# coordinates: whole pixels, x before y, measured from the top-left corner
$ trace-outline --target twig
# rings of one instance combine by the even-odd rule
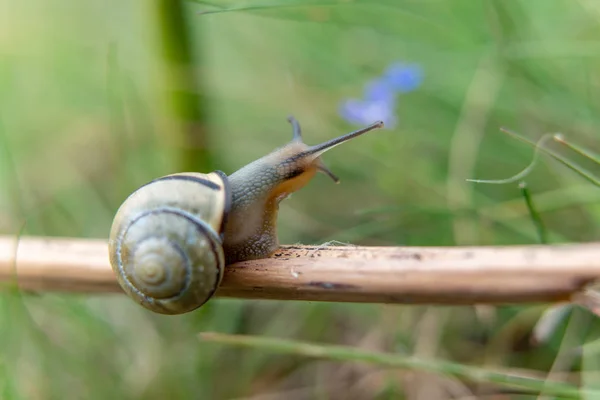
[[[284,246],[270,258],[239,263],[226,267],[225,276],[216,296],[261,299],[420,304],[450,304],[548,302],[566,301],[600,276],[600,243],[544,246],[474,247],[358,247]],[[0,280],[9,283],[13,281],[15,269],[19,288],[29,291],[55,291],[89,293],[121,293],[108,260],[108,248],[105,240],[31,237],[4,237],[0,236]]]

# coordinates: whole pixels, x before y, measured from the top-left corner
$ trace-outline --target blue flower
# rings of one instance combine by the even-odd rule
[[[364,94],[364,98],[368,101],[381,101],[394,102],[396,95],[395,91],[385,78],[377,78],[370,81],[365,85]]]
[[[342,117],[352,124],[361,125],[366,125],[378,120],[383,121],[386,128],[392,128],[396,126],[397,122],[397,118],[394,113],[395,105],[395,101],[391,102],[381,101],[363,101],[356,99],[349,99],[342,103],[339,111]]]
[[[385,81],[394,89],[402,93],[406,93],[415,90],[421,83],[423,79],[423,73],[421,68],[415,64],[406,64],[398,62],[389,66],[384,74]]]
[[[339,113],[344,119],[352,124],[361,125],[366,125],[378,120],[382,120],[386,128],[393,128],[397,123],[397,117],[395,114],[397,99],[399,93],[406,93],[415,90],[421,83],[423,79],[423,74],[421,68],[415,64],[406,64],[397,62],[390,65],[382,75],[367,82],[364,88],[364,99],[348,99],[342,102],[340,106]]]

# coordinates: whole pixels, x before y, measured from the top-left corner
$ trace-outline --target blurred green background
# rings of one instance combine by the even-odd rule
[[[0,234],[107,238],[115,211],[130,191],[154,178],[179,171],[220,169],[228,174],[290,140],[289,113],[299,120],[310,145],[358,128],[339,117],[339,104],[347,98],[360,97],[366,84],[394,61],[420,64],[425,77],[419,89],[401,96],[396,111],[399,122],[394,129],[376,131],[327,153],[323,159],[342,181],[336,186],[323,174],[282,204],[278,223],[281,243],[321,244],[332,240],[365,245],[492,245],[540,243],[518,185],[487,185],[465,182],[469,178],[502,179],[518,173],[531,161],[533,149],[499,132],[504,125],[535,141],[546,132],[560,132],[591,151],[599,151],[600,113],[600,3],[594,0],[446,0],[228,1],[0,0]],[[197,332],[214,331],[309,340],[492,367],[533,370],[540,374],[570,372],[576,381],[586,353],[578,350],[598,337],[599,325],[587,311],[575,307],[542,344],[531,345],[530,334],[545,306],[501,307],[433,307],[214,300],[195,312],[171,318],[150,313],[123,296],[24,295],[4,293],[0,299],[0,399],[396,399],[438,399],[462,397],[478,389],[447,377],[350,363],[342,364],[199,343]],[[600,190],[560,164],[544,155],[526,180],[552,243],[592,241],[598,237]],[[552,143],[548,146],[600,174],[600,168]]]

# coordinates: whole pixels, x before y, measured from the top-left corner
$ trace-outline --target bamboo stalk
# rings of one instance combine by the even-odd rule
[[[566,301],[600,276],[600,243],[544,246],[472,247],[349,247],[284,246],[270,258],[239,263],[226,267],[225,276],[216,296],[258,299],[420,304],[450,304],[547,302]],[[106,240],[33,237],[0,237],[0,281],[13,282],[16,276],[18,287],[24,290],[38,292],[121,293],[108,260],[108,250]]]

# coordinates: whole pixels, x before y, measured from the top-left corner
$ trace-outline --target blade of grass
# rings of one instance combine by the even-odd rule
[[[526,184],[526,182],[520,182],[519,187],[523,196],[532,222],[535,227],[538,234],[539,240],[541,244],[548,244],[547,235],[547,231],[544,225],[540,215],[535,206],[531,195],[529,189]]]
[[[328,18],[327,23],[331,25],[336,25],[341,27],[356,26],[361,26],[386,32],[398,32],[398,24],[381,24],[391,20],[396,21],[400,18],[408,18],[418,21],[419,26],[431,33],[436,31],[441,41],[449,38],[460,39],[455,29],[448,29],[448,25],[441,21],[436,21],[422,13],[416,12],[405,4],[391,1],[385,2],[377,2],[362,0],[349,1],[345,0],[310,1],[304,0],[291,0],[285,3],[277,0],[268,0],[247,5],[246,2],[231,2],[227,5],[223,4],[216,5],[212,2],[194,0],[195,3],[214,8],[197,12],[199,16],[235,12],[244,12],[257,17],[274,18],[279,20],[302,21],[315,21],[315,16],[310,14],[309,10],[321,10],[328,14],[328,10],[340,9],[349,10],[354,17],[349,16]],[[376,15],[378,9],[389,15],[394,14],[398,16],[383,20],[377,16],[375,21],[365,15],[364,10],[368,10],[368,14]]]
[[[495,49],[490,48],[483,52],[466,89],[465,98],[462,104],[459,117],[451,139],[448,157],[448,171],[446,189],[447,206],[451,212],[464,208],[472,208],[474,203],[474,188],[463,181],[464,177],[470,175],[475,168],[478,150],[482,140],[482,133],[496,103],[506,76],[504,67],[498,58]],[[465,217],[454,217],[452,224],[452,231],[455,244],[476,244],[481,239],[479,226],[475,219]]]
[[[193,1],[197,3],[214,7],[219,7],[219,9],[199,12],[203,15],[222,13],[226,12],[268,10],[286,8],[299,8],[311,6],[314,7],[318,6],[323,7],[339,6],[360,4],[361,2],[356,1],[351,3],[343,0],[317,1],[309,1],[303,0],[297,1],[292,1],[287,3],[275,2],[268,2],[261,4],[234,6],[228,8],[221,5],[217,5],[212,3],[198,0]]]
[[[557,140],[557,134],[546,134],[536,142],[534,142],[506,128],[503,127],[499,129],[508,135],[532,146],[535,148],[534,158],[530,164],[521,172],[509,178],[497,180],[467,179],[468,182],[495,184],[504,184],[511,183],[523,178],[531,172],[537,161],[537,157],[538,151],[545,153],[580,175],[596,186],[600,186],[600,180],[596,179],[591,172],[573,162],[572,162],[553,151],[543,147],[542,145],[547,139],[551,137]],[[592,156],[584,151],[585,154],[579,153],[585,155],[587,154],[588,158],[596,159]],[[578,148],[578,150],[583,151],[582,149]]]
[[[600,390],[600,341],[596,340],[582,346],[581,378],[582,384],[587,390]]]
[[[542,147],[538,147],[540,151],[550,156],[583,177],[596,186],[600,186],[600,181],[593,176],[593,174],[577,164],[572,162],[553,151]],[[523,142],[531,145],[536,147],[536,143],[520,135],[515,132],[503,127],[499,130]]]
[[[173,126],[169,132],[161,135],[166,144],[174,144],[176,151],[175,158],[179,163],[177,169],[184,171],[210,171],[214,168],[207,122],[207,110],[206,89],[204,77],[194,73],[201,64],[201,57],[196,45],[187,17],[185,0],[159,0],[155,6],[155,15],[162,62],[162,94],[165,98],[165,104]]]
[[[533,169],[537,163],[539,153],[538,150],[540,150],[543,143],[552,137],[551,133],[546,135],[542,136],[535,145],[535,149],[532,161],[530,163],[527,167],[520,172],[510,178],[495,180],[471,179],[467,179],[468,182],[480,183],[497,184],[503,184],[512,183],[517,181],[523,178],[529,174]]]
[[[567,141],[562,134],[555,134],[553,137],[554,141],[566,146],[580,155],[593,161],[598,164],[600,164],[600,157],[596,154],[592,153],[577,145],[571,143]]]
[[[586,320],[580,310],[573,310],[570,304],[559,305],[557,309],[566,311],[552,314],[552,318],[557,318],[558,322],[553,324],[555,328],[564,317],[567,312],[571,311],[566,329],[561,340],[553,363],[547,375],[547,379],[550,383],[556,378],[558,378],[566,372],[571,370],[579,358],[578,351],[574,351],[578,346],[580,339],[581,330],[586,328]],[[543,395],[540,395],[537,400],[550,400],[551,396],[546,394],[544,390]]]
[[[476,382],[488,382],[535,393],[539,392],[543,389],[546,394],[566,398],[580,399],[583,395],[576,386],[563,383],[546,381],[536,378],[509,372],[495,371],[438,360],[428,360],[407,356],[365,351],[346,346],[330,345],[323,345],[284,339],[269,338],[245,335],[236,335],[211,332],[205,332],[198,335],[201,341],[264,350],[279,353],[300,355],[308,357],[338,361],[363,362],[392,368],[415,369],[435,373],[448,375]],[[597,390],[594,394],[600,395]]]

